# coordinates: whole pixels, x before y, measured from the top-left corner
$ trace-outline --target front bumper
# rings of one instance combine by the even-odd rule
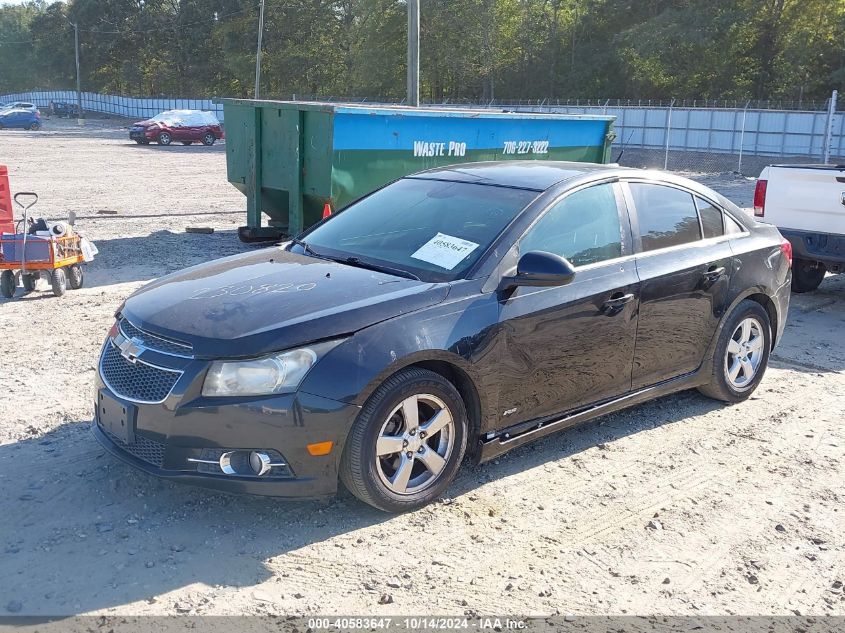
[[[132,430],[128,439],[118,438],[103,426],[100,405],[96,406],[92,427],[93,435],[113,455],[150,474],[195,485],[231,492],[293,498],[323,498],[336,494],[339,462],[346,436],[361,408],[303,392],[262,397],[219,399],[202,397],[201,390],[208,362],[186,358],[181,369],[183,373],[165,399],[158,403],[146,403],[124,397],[104,382],[102,361],[97,376],[97,392],[105,394],[132,412]],[[224,451],[272,450],[282,455],[288,468],[269,476],[226,475],[216,466],[191,461],[212,457],[212,461]],[[330,441],[334,445],[327,455],[310,455],[308,445]]]
[[[157,130],[152,128],[142,128],[138,129],[134,128],[131,128],[129,134],[130,140],[154,140],[157,136]]]

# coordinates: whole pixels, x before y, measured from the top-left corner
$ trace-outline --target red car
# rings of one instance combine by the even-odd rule
[[[139,144],[148,144],[153,141],[161,145],[169,145],[174,141],[180,142],[184,145],[189,145],[195,142],[200,142],[210,147],[219,139],[224,139],[224,134],[220,124],[215,115],[211,112],[195,110],[173,110],[163,112],[148,120],[134,123],[130,130],[129,138]]]

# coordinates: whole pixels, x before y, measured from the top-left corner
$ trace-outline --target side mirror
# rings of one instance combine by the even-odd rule
[[[545,287],[562,286],[570,283],[575,278],[575,270],[571,263],[563,257],[548,252],[532,251],[521,256],[518,262],[516,274],[503,277],[500,288],[507,289],[522,286]]]

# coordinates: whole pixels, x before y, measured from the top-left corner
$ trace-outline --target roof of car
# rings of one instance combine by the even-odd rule
[[[411,177],[476,183],[528,189],[543,191],[560,182],[592,172],[618,169],[618,166],[590,163],[555,161],[515,160],[513,161],[504,161],[469,163],[435,168],[415,174]]]

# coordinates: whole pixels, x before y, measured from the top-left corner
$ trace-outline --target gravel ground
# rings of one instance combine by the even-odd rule
[[[479,467],[466,467],[444,500],[402,517],[381,514],[344,495],[327,505],[225,495],[159,481],[123,465],[100,450],[88,430],[97,352],[121,300],[144,282],[181,267],[248,249],[233,234],[243,217],[244,198],[226,182],[224,147],[139,147],[128,142],[125,129],[91,123],[83,130],[51,120],[42,133],[0,132],[0,163],[9,164],[13,191],[37,190],[41,214],[58,219],[76,210],[79,228],[99,246],[101,256],[87,268],[86,288],[57,299],[44,289],[0,304],[0,411],[0,614],[406,614],[845,614],[843,522],[845,357],[845,278],[829,277],[816,293],[794,297],[785,337],[759,390],[748,402],[728,408],[690,391],[661,399],[557,435]],[[735,175],[701,179],[747,207],[754,183]],[[214,235],[185,234],[186,226],[213,226]]]

